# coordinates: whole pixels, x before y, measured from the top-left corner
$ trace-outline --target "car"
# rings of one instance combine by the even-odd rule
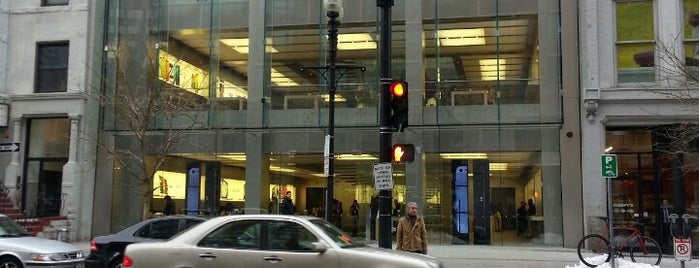
[[[165,240],[190,227],[198,224],[207,220],[206,218],[191,216],[179,215],[154,218],[142,221],[128,227],[116,233],[104,236],[100,236],[93,238],[90,242],[90,252],[85,261],[87,268],[121,268],[124,250],[128,244],[147,242],[155,242]]]
[[[127,245],[123,263],[124,268],[140,268],[155,267],[164,268],[187,267],[205,267],[209,268],[230,267],[277,267],[275,264],[288,268],[307,267],[337,268],[344,267],[382,268],[386,267],[407,268],[443,268],[442,262],[432,256],[389,249],[372,247],[353,239],[333,225],[320,218],[304,216],[260,214],[258,215],[236,215],[213,218],[186,231],[164,242]]]
[[[0,267],[9,267],[16,268],[20,267],[29,268],[33,267],[66,268],[82,268],[84,264],[84,254],[81,249],[71,244],[59,241],[36,237],[31,236],[25,229],[13,220],[4,214],[0,214]]]

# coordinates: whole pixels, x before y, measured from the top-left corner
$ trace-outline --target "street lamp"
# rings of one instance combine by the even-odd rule
[[[328,124],[327,153],[325,156],[327,164],[327,188],[326,195],[325,218],[327,221],[332,222],[333,201],[334,181],[334,140],[335,108],[336,80],[336,65],[338,37],[338,30],[337,28],[340,23],[339,19],[343,16],[342,0],[324,0],[323,3],[328,19],[328,37],[329,47],[328,51],[329,57],[329,64],[328,68],[329,74],[327,80],[329,92],[329,115]]]

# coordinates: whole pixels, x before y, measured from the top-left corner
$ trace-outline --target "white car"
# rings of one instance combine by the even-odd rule
[[[81,249],[71,244],[58,241],[35,237],[32,237],[25,229],[10,218],[0,213],[0,267],[5,268],[29,268],[33,267],[52,268],[80,268],[84,267],[84,255]]]
[[[437,258],[426,255],[367,246],[354,240],[331,224],[321,218],[266,214],[264,215],[237,215],[214,218],[195,226],[165,242],[132,244],[127,246],[123,260],[123,266],[127,268],[148,268],[205,267],[210,268],[227,267],[284,267],[288,268],[305,267],[341,268],[346,267],[379,268],[439,268],[444,266]]]

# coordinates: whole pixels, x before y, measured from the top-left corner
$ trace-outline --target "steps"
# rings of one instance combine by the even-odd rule
[[[68,218],[64,216],[34,217],[35,218],[27,218],[19,209],[15,208],[14,204],[4,191],[0,191],[0,214],[3,214],[12,219],[19,224],[25,228],[32,236],[36,236],[41,233],[45,231],[46,227],[57,221],[64,221]]]

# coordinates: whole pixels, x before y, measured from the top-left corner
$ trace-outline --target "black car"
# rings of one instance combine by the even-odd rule
[[[87,268],[122,268],[122,259],[124,251],[127,245],[134,243],[160,241],[165,240],[177,234],[194,225],[201,223],[208,219],[192,216],[167,216],[165,217],[150,219],[137,223],[114,234],[95,237],[90,243],[90,253],[86,259],[85,262]]]

